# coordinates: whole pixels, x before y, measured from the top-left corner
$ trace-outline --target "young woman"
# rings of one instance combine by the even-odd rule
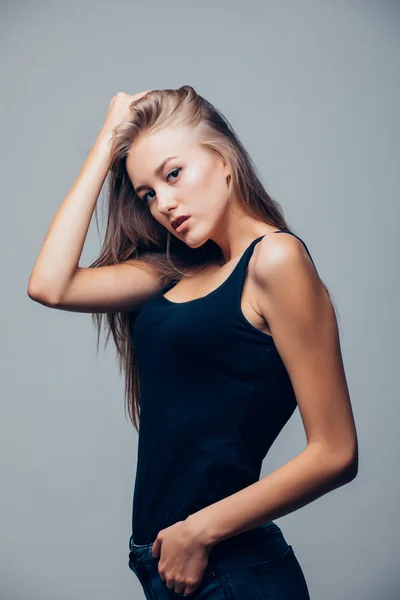
[[[227,120],[189,85],[176,90],[151,90],[132,96],[120,92],[112,99],[104,124],[72,188],[54,216],[33,269],[28,288],[29,297],[52,308],[93,313],[99,332],[104,315],[126,376],[126,403],[132,423],[139,434],[138,456],[133,503],[132,535],[129,540],[129,565],[142,584],[146,598],[166,599],[184,595],[204,599],[309,599],[309,591],[295,552],[273,520],[293,511],[355,478],[357,472],[358,444],[342,359],[334,307],[304,242],[290,230],[278,203],[267,194],[257,175],[255,167]],[[298,405],[308,441],[304,450],[281,467],[259,480],[263,458]],[[88,269],[78,265],[87,232],[102,185],[109,174],[107,231],[100,256]]]

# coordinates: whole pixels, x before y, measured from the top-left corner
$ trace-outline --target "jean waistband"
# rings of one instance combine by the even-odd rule
[[[129,543],[129,547],[130,553],[129,558],[132,563],[134,567],[142,565],[150,565],[154,560],[152,555],[152,551],[153,543],[142,545],[138,545],[133,542],[133,535],[130,536]]]
[[[135,544],[133,540],[133,533],[129,540],[130,559],[135,566],[144,565],[144,566],[149,565],[155,560],[152,555],[152,551],[153,543],[141,545]],[[281,528],[272,521],[257,526],[240,534],[242,540],[252,539],[256,536],[261,534],[279,532],[281,533]],[[224,540],[216,545],[220,547],[224,546],[229,546],[237,535]]]

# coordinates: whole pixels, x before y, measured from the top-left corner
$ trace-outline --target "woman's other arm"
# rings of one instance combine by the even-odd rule
[[[312,264],[301,242],[289,234],[281,234],[277,236],[267,236],[260,242],[253,268],[248,270],[256,291],[258,311],[270,327],[276,347],[289,374],[295,393],[307,440],[306,448],[293,458],[255,483],[189,516],[186,520],[191,531],[210,546],[268,521],[281,517],[302,507],[323,495],[353,480],[358,472],[358,447],[357,436],[341,353],[335,313],[327,291]]]

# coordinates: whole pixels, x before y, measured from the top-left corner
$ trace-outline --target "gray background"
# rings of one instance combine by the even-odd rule
[[[399,428],[398,388],[399,384],[398,185],[399,143],[399,45],[400,6],[396,1],[288,1],[114,2],[1,2],[1,252],[2,258],[0,467],[0,596],[2,600],[70,600],[143,598],[140,586],[127,564],[132,495],[136,462],[137,436],[123,412],[123,380],[119,377],[112,343],[96,360],[96,335],[89,315],[51,310],[29,300],[26,291],[29,276],[50,221],[73,182],[103,122],[111,97],[121,90],[129,93],[190,84],[225,113],[254,159],[269,192],[280,202],[290,223],[307,244],[339,311],[342,348],[360,442],[360,467],[357,479],[277,521],[303,567],[313,600],[390,600],[400,597],[400,578],[398,566]],[[263,476],[303,450],[306,436],[297,410],[263,463]],[[93,220],[80,263],[86,267],[99,253],[99,241]]]

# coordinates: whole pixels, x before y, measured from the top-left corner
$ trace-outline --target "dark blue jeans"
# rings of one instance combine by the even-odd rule
[[[171,600],[184,597],[194,600],[310,600],[309,592],[303,572],[291,545],[288,545],[281,530],[274,522],[272,521],[227,539],[212,547],[209,554],[209,560],[200,585],[192,594],[185,596],[167,588],[166,584],[161,578],[158,571],[158,560],[152,557],[152,544],[144,545],[136,545],[131,537],[129,541],[129,567],[140,580],[146,600]]]

